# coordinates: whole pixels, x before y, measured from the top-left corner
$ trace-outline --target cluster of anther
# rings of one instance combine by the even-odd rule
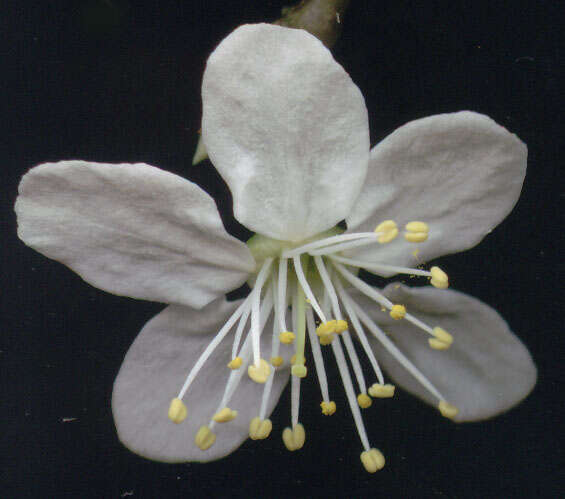
[[[336,412],[336,404],[330,398],[321,346],[331,346],[364,450],[360,458],[365,469],[372,473],[382,468],[385,462],[383,454],[369,444],[360,410],[372,406],[372,398],[393,398],[395,387],[386,382],[368,341],[366,330],[438,400],[438,409],[444,417],[453,418],[459,413],[456,407],[448,403],[435,387],[403,354],[371,318],[354,300],[345,285],[355,288],[373,300],[395,320],[406,320],[428,335],[429,347],[440,351],[448,349],[453,341],[452,336],[439,326],[431,327],[409,313],[404,305],[393,303],[376,289],[359,279],[351,268],[364,268],[376,274],[389,275],[393,273],[426,276],[434,287],[444,289],[448,287],[448,276],[436,266],[428,270],[401,267],[347,258],[343,252],[363,245],[391,243],[398,235],[399,231],[396,222],[388,220],[378,225],[373,233],[340,234],[335,231],[301,245],[278,245],[266,238],[253,242],[252,252],[258,248],[260,268],[251,292],[229,319],[194,365],[177,397],[170,403],[169,418],[176,423],[182,422],[188,414],[182,399],[202,366],[216,347],[237,324],[232,349],[232,358],[227,367],[231,370],[221,402],[207,425],[201,427],[195,437],[195,444],[204,451],[214,444],[216,437],[212,430],[216,423],[227,423],[237,417],[237,411],[230,409],[228,405],[243,375],[242,365],[246,365],[249,378],[264,387],[257,417],[252,418],[249,427],[249,437],[254,440],[267,438],[272,430],[272,422],[265,417],[274,376],[284,364],[280,349],[294,346],[294,354],[291,359],[291,427],[284,428],[282,440],[289,451],[301,449],[305,441],[305,429],[299,422],[300,382],[307,374],[304,355],[306,335],[309,339],[322,397],[321,413],[329,416]],[[377,381],[368,387],[350,333],[350,323],[368,358]],[[404,238],[412,244],[427,241],[429,230],[427,223],[414,221],[406,224]],[[273,320],[270,362],[261,357],[260,339],[271,313]],[[287,328],[286,317],[289,305],[292,310],[292,332]],[[358,390],[354,386],[346,358],[347,352]],[[247,327],[249,333],[241,346],[241,339]],[[344,320],[342,305],[350,321]]]

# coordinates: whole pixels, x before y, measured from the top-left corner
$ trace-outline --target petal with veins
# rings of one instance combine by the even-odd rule
[[[155,301],[201,307],[244,282],[255,265],[248,248],[225,231],[213,200],[198,186],[175,175],[145,164],[105,164],[80,161],[63,161],[58,163],[47,163],[31,169],[22,180],[16,206],[19,237],[28,245],[47,256],[67,265],[92,285],[111,293]]]
[[[231,358],[231,343],[234,335],[228,335],[216,349],[199,373],[183,400],[187,408],[187,418],[178,425],[168,420],[167,411],[172,398],[176,396],[182,383],[199,356],[241,301],[227,302],[222,297],[199,311],[180,306],[169,306],[146,324],[128,351],[114,385],[112,408],[119,438],[130,450],[147,458],[164,462],[207,461],[218,459],[232,452],[248,438],[250,421],[258,415],[263,389],[244,375],[228,407],[238,412],[234,420],[214,428],[217,440],[205,453],[195,445],[194,438],[200,427],[207,424],[215,413],[231,370],[226,366]],[[288,379],[288,369],[284,369],[275,376],[266,415],[272,412]],[[266,330],[262,337],[263,349],[270,351],[272,320],[266,323]]]
[[[240,222],[256,232],[281,240],[298,241],[330,228],[348,215],[362,186],[367,170],[369,150],[368,117],[363,97],[348,75],[318,39],[304,31],[263,24],[238,28],[221,43],[208,60],[203,82],[203,114],[202,135],[211,160],[228,184],[233,195],[235,216]]]
[[[436,387],[446,400],[458,407],[460,412],[455,421],[475,421],[490,418],[511,408],[528,395],[536,382],[536,368],[528,351],[521,341],[511,332],[507,324],[495,310],[478,300],[460,292],[436,289],[432,287],[411,288],[393,283],[386,287],[384,293],[393,301],[403,303],[411,313],[425,322],[442,327],[453,335],[453,343],[447,351],[438,351],[430,348],[424,335],[407,321],[395,321],[379,310],[368,298],[356,292],[352,294],[355,299],[388,334],[398,347]],[[426,390],[396,361],[384,350],[376,340],[372,339],[373,350],[386,371],[398,385],[436,407],[438,400]]]
[[[415,220],[427,222],[429,229],[428,241],[418,244],[418,261],[426,261],[439,256],[464,250],[474,246],[499,223],[504,219],[514,206],[519,196],[526,170],[527,148],[518,138],[486,116],[467,111],[458,113],[438,115],[414,121],[402,126],[373,148],[366,183],[354,209],[347,219],[348,229],[357,231],[372,230],[383,220],[392,219],[402,224]],[[349,257],[397,265],[407,265],[415,262],[412,253],[416,246],[399,237],[396,241],[378,248],[370,247],[348,251]]]

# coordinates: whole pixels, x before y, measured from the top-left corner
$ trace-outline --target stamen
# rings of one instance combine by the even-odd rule
[[[239,348],[242,335],[243,331],[248,320],[251,312],[251,304],[250,304],[244,311],[239,322],[237,327],[236,332],[232,346],[232,359],[237,357],[237,353]]]
[[[343,333],[342,335],[357,381],[361,394],[366,393],[366,385],[361,365],[349,333],[347,330],[343,329],[343,319],[339,305],[339,301],[330,277],[321,257],[317,255],[314,259],[319,274],[325,287],[325,291],[331,303],[334,315],[337,319],[334,332],[337,332],[337,321],[341,322],[339,329]],[[344,326],[347,328],[347,324]]]
[[[293,315],[293,327],[296,332],[295,355],[295,361],[292,362],[291,374],[295,377],[305,377],[307,373],[306,367],[304,365],[304,355],[306,331],[306,318],[305,320],[306,307],[305,294],[306,290],[301,282],[301,286],[297,285],[293,294],[293,311],[296,311]],[[298,276],[298,271],[296,264],[297,260],[302,278],[305,282],[304,274],[300,262],[300,257],[294,258],[295,269]],[[309,287],[308,291],[313,295]]]
[[[170,420],[177,424],[181,423],[186,418],[187,414],[187,409],[185,404],[178,398],[174,398],[171,402],[168,413],[168,416]]]
[[[402,316],[402,309],[398,308],[403,306],[394,305],[393,303],[375,289],[351,273],[341,264],[333,262],[333,266],[341,273],[343,277],[359,290],[367,296],[383,306],[391,310],[391,317],[401,319],[402,317],[420,329],[433,336],[435,336],[434,329],[423,322],[411,314],[407,313]],[[437,342],[433,342],[431,338],[429,341],[432,348],[437,348]]]
[[[349,296],[345,292],[343,286],[340,281],[336,278],[335,283],[339,295],[345,307],[347,314],[352,322],[353,328],[356,332],[358,338],[361,343],[368,358],[372,366],[380,385],[384,385],[384,377],[363,329],[353,308],[351,305]],[[371,394],[371,388],[369,388],[369,394]]]
[[[395,320],[400,320],[406,316],[406,307],[400,304],[396,304],[391,307],[389,315]]]
[[[225,407],[214,415],[212,419],[216,422],[221,423],[223,423],[231,421],[237,417],[238,412],[227,407]]]
[[[429,227],[425,222],[415,221],[410,222],[405,226],[406,232],[404,238],[409,242],[418,243],[426,241],[428,237]]]
[[[222,408],[227,407],[241,380],[245,371],[242,368],[237,370],[231,371],[221,400],[216,411],[217,414]],[[260,314],[261,318],[260,328],[262,332],[273,307],[273,298],[272,293],[268,292],[266,295],[261,306]],[[240,354],[244,362],[248,362],[251,355],[251,335],[248,335],[243,344]],[[208,424],[211,431],[216,423],[212,418]]]
[[[288,260],[285,258],[280,258],[278,270],[277,297],[279,298],[275,301],[276,305],[276,310],[279,327],[279,331],[287,331],[286,322],[286,302],[287,280],[287,276]]]
[[[284,344],[292,344],[295,338],[295,334],[291,332],[287,331],[285,331],[280,333],[279,338],[280,342]]]
[[[357,401],[359,406],[364,409],[369,407],[372,405],[372,401],[370,397],[365,393],[363,392],[364,393],[360,393],[357,397]]]
[[[443,416],[453,420],[457,415],[459,413],[459,409],[455,406],[454,405],[449,403],[444,400],[440,400],[439,405],[438,403],[438,408],[440,412]]]
[[[452,335],[440,327],[437,326],[433,328],[432,333],[434,336],[434,338],[430,338],[428,341],[431,348],[438,350],[447,350],[451,345],[453,341]]]
[[[311,309],[308,309],[306,313],[307,325],[311,348],[314,359],[314,362],[319,383],[322,398],[325,404],[329,404],[330,402],[327,378],[323,359],[320,346],[316,338],[314,317]]]
[[[358,304],[351,300],[352,305],[361,321],[363,322],[375,337],[396,359],[405,369],[409,372],[431,393],[440,400],[444,400],[444,398],[435,387],[404,355],[376,324],[361,308]]]
[[[372,287],[354,275],[350,272],[342,265],[336,262],[333,262],[333,265],[341,274],[347,281],[367,296],[386,308],[391,309],[394,304],[383,295],[377,291]]]
[[[243,362],[243,359],[240,357],[234,357],[227,365],[229,369],[236,370],[240,368]]]
[[[331,321],[324,322],[319,325],[316,329],[316,334],[320,337],[322,337],[330,335],[336,332],[337,322],[336,320],[329,320]]]
[[[336,341],[332,342],[332,348],[345,391],[357,430],[360,439],[365,450],[369,450],[370,447],[360,411],[356,398],[354,388],[340,341],[339,337],[337,337]],[[327,310],[329,301],[327,292],[324,292],[323,297],[323,304],[324,310]]]
[[[325,415],[333,415],[336,411],[336,405],[334,401],[326,402],[324,401],[320,403],[320,406],[322,410],[322,414]]]
[[[335,402],[333,400],[330,402],[320,402],[320,406],[322,409],[322,414],[325,416],[330,416],[334,414],[335,414],[336,408]]]
[[[419,275],[417,276],[432,277],[431,268],[430,271],[414,268],[395,266],[364,261],[345,257],[338,255],[330,255],[329,259],[351,266],[365,269],[379,275],[387,276],[393,273],[398,274]]]
[[[390,398],[394,396],[395,386],[391,384],[379,384],[375,383],[370,387],[368,391],[371,396],[375,398]]]
[[[195,437],[195,443],[200,449],[204,451],[211,447],[214,443],[216,439],[216,435],[212,432],[208,426],[202,426],[198,431]]]
[[[379,233],[381,234],[378,240],[379,243],[384,244],[390,242],[396,238],[398,234],[398,230],[397,225],[393,220],[385,220],[378,225],[375,229],[375,233]]]
[[[303,447],[305,440],[305,432],[304,428],[302,424],[296,424],[292,429],[288,427],[284,429],[282,436],[283,441],[286,447],[290,451],[295,451],[300,449]]]
[[[259,366],[253,364],[248,367],[248,375],[253,381],[257,383],[262,384],[266,382],[271,372],[271,369],[268,363],[263,359],[259,359]]]
[[[299,412],[300,406],[300,386],[301,378],[295,376],[291,376],[291,416],[292,426],[295,427],[298,423]]]
[[[220,342],[221,342],[242,314],[244,309],[249,303],[251,295],[249,295],[241,305],[236,310],[217,334],[201,355],[196,363],[191,370],[177,397],[178,399],[182,399],[201,368]]]
[[[433,266],[430,270],[431,279],[430,282],[434,287],[441,289],[445,289],[449,286],[448,277],[446,273],[437,266]]]
[[[371,448],[370,450],[362,452],[360,457],[361,461],[367,472],[374,473],[379,470],[383,468],[385,464],[385,459],[383,455],[379,450],[375,448]]]
[[[262,396],[259,414],[260,420],[264,420],[266,415],[269,398],[271,392],[274,379],[275,372],[272,370],[265,385]]]
[[[338,337],[337,340],[332,343],[332,347],[338,368],[349,404],[361,443],[366,451],[370,450],[370,446],[355,394],[351,378],[348,370],[346,360]]]
[[[266,258],[262,268],[258,275],[255,285],[251,294],[251,330],[253,350],[254,365],[255,369],[253,372],[260,369],[261,365],[260,352],[260,333],[261,333],[259,325],[260,321],[260,310],[261,290],[268,276],[268,272],[274,258]]]
[[[372,234],[364,238],[325,247],[321,249],[307,251],[309,255],[316,256],[322,256],[330,254],[341,251],[349,250],[355,248],[369,245],[377,242],[381,242],[382,235],[376,234]]]
[[[304,274],[300,260],[300,256],[294,256],[293,259],[294,266],[296,275],[300,284],[300,288],[301,288],[308,299],[310,304],[314,309],[320,318],[322,322],[327,322],[327,319],[325,315],[322,311],[307,281]]]
[[[301,254],[327,246],[348,241],[363,239],[376,239],[374,232],[368,232],[362,233],[358,233],[342,234],[326,238],[311,242],[299,247],[288,250],[282,252],[282,258],[293,258]]]
[[[270,434],[272,430],[272,423],[270,419],[261,419],[260,417],[256,417],[251,420],[249,428],[249,435],[252,440],[261,440],[267,438]]]
[[[277,315],[281,311],[275,307],[274,312],[275,316],[273,321],[271,349],[271,364],[275,367],[282,365],[283,359],[278,355],[279,351],[279,338],[277,334],[277,325],[279,322]],[[261,421],[265,420],[268,402],[272,388],[275,372],[272,371],[266,383],[263,391],[259,415]],[[278,288],[272,285],[272,294],[274,303],[278,303]],[[286,312],[283,308],[282,313]]]

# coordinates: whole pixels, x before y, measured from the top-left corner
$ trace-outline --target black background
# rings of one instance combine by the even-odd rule
[[[289,421],[290,407],[286,391],[272,418],[276,429],[266,442],[247,442],[233,455],[214,463],[174,465],[151,462],[129,452],[116,438],[110,407],[112,384],[126,350],[144,323],[163,306],[116,297],[91,288],[65,267],[34,252],[16,238],[12,208],[21,174],[40,162],[74,158],[112,162],[147,162],[191,179],[216,197],[228,229],[241,239],[250,235],[231,218],[229,193],[209,162],[191,168],[200,117],[200,82],[207,54],[238,24],[277,19],[281,1],[81,1],[68,2],[12,1],[1,16],[2,182],[2,330],[0,336],[1,400],[0,497],[331,497],[558,497],[561,450],[563,328],[561,290],[563,237],[563,114],[558,110],[564,99],[558,75],[563,56],[561,7],[556,1],[391,1],[353,0],[344,21],[344,33],[332,52],[364,93],[369,111],[372,145],[405,122],[432,114],[467,109],[485,113],[518,135],[529,147],[529,167],[522,196],[512,214],[474,250],[441,259],[454,287],[478,297],[500,311],[531,351],[540,371],[537,388],[523,404],[492,421],[456,426],[408,395],[400,392],[392,403],[376,404],[365,415],[371,442],[385,453],[388,465],[376,475],[368,475],[359,463],[360,447],[348,409],[326,419],[319,414],[318,387],[306,382],[302,407],[308,442],[302,451],[291,454],[284,449],[279,431]],[[344,396],[338,395],[338,407],[346,407]]]

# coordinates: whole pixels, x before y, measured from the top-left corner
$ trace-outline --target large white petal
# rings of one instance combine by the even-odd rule
[[[299,241],[329,228],[347,216],[360,190],[367,171],[369,148],[368,119],[363,97],[348,75],[318,39],[304,31],[263,24],[242,26],[226,38],[209,57],[203,81],[203,138],[211,160],[228,184],[233,194],[235,216],[242,223],[254,231],[277,239]]]
[[[528,351],[522,342],[512,333],[504,319],[493,309],[481,301],[457,291],[436,289],[432,287],[411,288],[397,284],[391,284],[385,288],[385,294],[395,303],[405,304],[407,311],[432,326],[440,326],[453,335],[455,341],[447,351],[432,350],[429,346],[425,334],[406,320],[394,321],[366,298],[356,293],[355,298],[371,316],[384,329],[399,348],[434,385],[448,402],[455,404],[460,411],[456,421],[475,421],[490,418],[509,409],[517,404],[529,394],[536,382],[536,368]],[[373,350],[386,371],[397,384],[430,404],[437,406],[437,400],[376,341],[372,340]]]
[[[182,423],[176,424],[168,420],[167,413],[171,399],[177,395],[187,375],[199,356],[241,301],[228,303],[222,297],[198,311],[182,306],[170,306],[147,323],[129,349],[114,385],[112,407],[119,438],[132,451],[150,459],[167,462],[208,461],[223,457],[239,447],[248,436],[250,420],[258,415],[264,386],[252,382],[245,373],[228,407],[239,412],[237,418],[230,422],[216,425],[213,431],[218,437],[210,449],[203,451],[194,444],[194,438],[200,426],[207,425],[221,400],[230,371],[226,366],[230,360],[233,334],[229,333],[205,364],[184,398],[188,415]],[[288,368],[276,373],[268,406],[268,415],[272,412],[289,377]],[[268,321],[262,337],[262,348],[270,352],[272,321]]]
[[[398,129],[373,148],[366,182],[357,203],[347,221],[349,230],[373,230],[378,223],[389,218],[403,224],[416,219],[426,222],[430,225],[429,240],[418,245],[408,243],[401,237],[388,245],[367,247],[349,252],[349,256],[390,264],[403,265],[424,261],[446,254],[457,252],[474,246],[511,212],[519,196],[526,170],[527,148],[518,138],[486,116],[471,112],[461,112],[434,116],[414,121]],[[417,261],[412,254],[417,245],[419,250]]]
[[[201,307],[244,282],[255,265],[248,248],[225,231],[213,200],[196,185],[175,175],[144,164],[103,164],[80,161],[63,161],[58,163],[47,163],[31,169],[22,179],[16,204],[19,237],[28,245],[47,256],[65,264],[94,286],[115,294],[156,301]]]

